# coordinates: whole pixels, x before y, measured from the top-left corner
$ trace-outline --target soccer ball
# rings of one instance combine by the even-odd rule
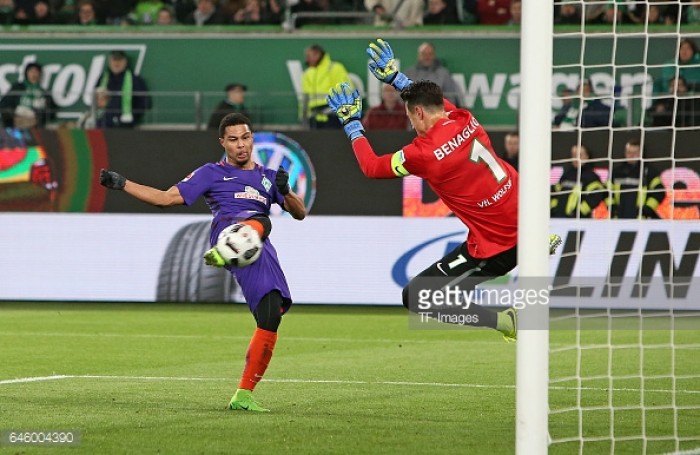
[[[235,224],[226,228],[219,234],[216,245],[217,250],[227,264],[236,267],[245,267],[253,263],[260,257],[263,246],[260,236],[255,229],[248,225],[242,224]]]

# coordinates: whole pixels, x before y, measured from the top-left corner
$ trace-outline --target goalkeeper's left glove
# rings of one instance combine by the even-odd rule
[[[217,267],[225,267],[225,262],[223,258],[220,254],[215,247],[213,247],[206,251],[203,257],[206,265]]]
[[[351,90],[349,83],[336,84],[336,87],[331,89],[326,99],[327,103],[333,110],[341,122],[348,137],[353,140],[363,136],[364,128],[360,121],[362,112],[362,103],[358,90]]]
[[[403,73],[397,69],[393,51],[388,42],[378,38],[376,44],[371,42],[367,51],[372,61],[368,65],[369,70],[378,80],[391,85],[400,91],[402,90],[413,82]]]
[[[281,165],[278,169],[275,179],[275,183],[279,193],[283,195],[287,195],[290,191],[290,186],[288,182],[289,178],[289,174]]]
[[[126,178],[118,173],[104,169],[101,169],[99,179],[100,177],[100,184],[110,189],[119,190],[123,190],[125,186],[126,182]]]

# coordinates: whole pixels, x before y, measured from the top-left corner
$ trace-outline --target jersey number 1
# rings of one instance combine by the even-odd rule
[[[506,173],[497,161],[491,152],[478,141],[474,141],[472,149],[469,156],[470,160],[475,163],[479,163],[479,161],[483,161],[488,167],[491,172],[494,176],[498,183],[500,183],[507,177]]]

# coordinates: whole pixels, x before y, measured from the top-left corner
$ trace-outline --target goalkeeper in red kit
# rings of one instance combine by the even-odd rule
[[[352,91],[348,84],[340,84],[330,91],[327,101],[336,113],[352,143],[352,147],[362,172],[368,177],[377,179],[398,178],[413,175],[423,178],[440,198],[469,229],[466,241],[413,278],[403,290],[403,304],[408,310],[417,311],[414,292],[415,284],[434,278],[448,279],[451,284],[458,282],[472,290],[478,283],[507,274],[517,265],[517,251],[518,173],[494,152],[488,135],[470,111],[457,108],[444,98],[441,88],[430,80],[412,81],[397,70],[392,49],[387,42],[380,39],[366,50],[370,57],[369,70],[376,78],[400,91],[411,124],[418,137],[395,153],[377,156],[365,135],[361,119],[361,99],[358,91]],[[470,317],[458,318],[460,324],[493,328],[502,333],[506,341],[515,341],[517,333],[515,311],[511,308],[497,312],[480,305],[471,305],[461,309]]]

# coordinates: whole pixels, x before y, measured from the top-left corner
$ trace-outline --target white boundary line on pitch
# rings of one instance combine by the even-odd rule
[[[422,382],[400,381],[379,381],[316,379],[263,379],[262,382],[279,383],[334,384],[363,385],[383,385],[437,387],[482,389],[515,389],[515,385],[464,384],[455,383]],[[161,376],[93,375],[58,375],[0,380],[0,385],[48,381],[68,379],[95,379],[118,380],[163,381],[189,381],[193,382],[218,381],[233,381],[235,378],[193,377]],[[641,389],[631,388],[620,388],[574,387],[550,386],[549,390],[565,391],[572,390],[598,391],[641,392]],[[643,389],[648,393],[672,393],[675,391],[668,389]],[[675,394],[700,394],[700,390],[690,390],[676,389]]]
[[[34,377],[16,378],[14,379],[0,380],[0,385],[11,384],[23,383],[36,382],[48,381],[66,379],[76,377],[71,375],[54,375],[52,376]]]

